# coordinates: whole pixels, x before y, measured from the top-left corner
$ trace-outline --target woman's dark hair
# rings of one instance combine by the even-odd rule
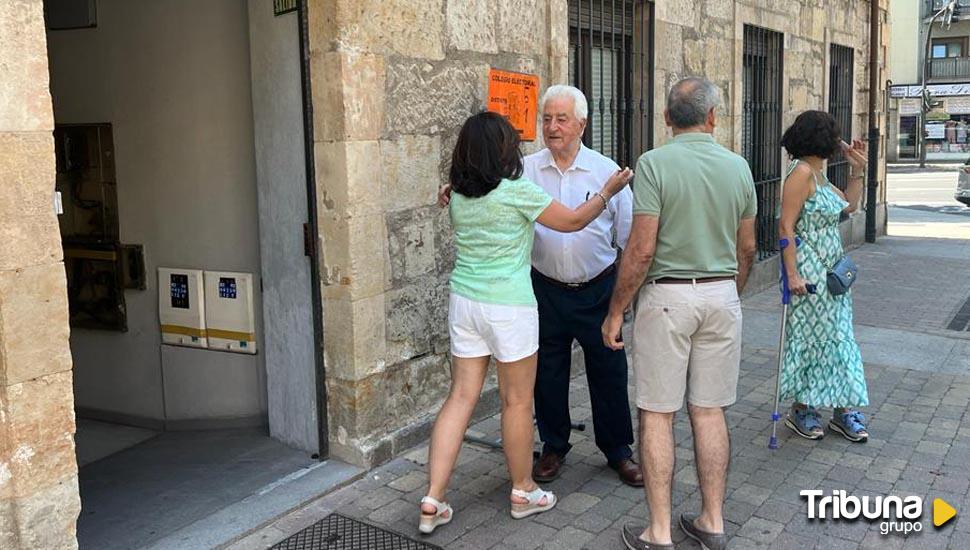
[[[784,132],[781,143],[792,158],[799,158],[807,156],[815,156],[827,159],[833,156],[840,148],[841,130],[833,116],[826,112],[814,110],[809,110],[800,114],[789,128]]]
[[[482,112],[467,119],[460,132],[453,152],[450,173],[450,181],[453,191],[468,197],[479,197],[484,196],[497,187],[502,179],[519,179],[523,172],[522,156],[519,147],[520,140],[517,132],[503,116],[492,112]]]

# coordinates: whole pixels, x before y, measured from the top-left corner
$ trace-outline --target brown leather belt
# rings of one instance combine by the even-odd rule
[[[656,284],[700,284],[718,282],[722,281],[735,280],[735,276],[731,275],[727,276],[719,276],[690,279],[685,279],[665,277],[651,281]]]
[[[568,290],[576,291],[584,289],[602,280],[615,272],[617,264],[613,263],[597,275],[588,281],[577,283],[568,283],[556,280],[543,274],[534,268],[532,270],[533,274],[540,279],[554,286]]]

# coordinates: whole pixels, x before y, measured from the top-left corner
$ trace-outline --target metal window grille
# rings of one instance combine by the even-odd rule
[[[651,108],[653,104],[653,3],[643,0],[569,0],[569,82],[584,92],[589,104],[588,122],[583,138],[584,144],[613,159],[622,166],[632,166],[640,154],[652,145],[653,135]]]
[[[297,11],[297,0],[273,0],[274,15],[279,16],[290,12]]]
[[[834,117],[840,128],[844,141],[851,142],[854,87],[853,70],[854,52],[852,48],[831,44],[830,49],[829,92],[829,99],[828,112]],[[847,185],[850,165],[840,148],[828,164],[827,175],[830,182],[840,189],[844,191]]]
[[[749,163],[755,182],[758,206],[756,223],[759,261],[777,254],[778,230],[777,218],[782,172],[780,143],[782,119],[782,105],[783,37],[781,33],[745,24],[743,38],[743,154]]]

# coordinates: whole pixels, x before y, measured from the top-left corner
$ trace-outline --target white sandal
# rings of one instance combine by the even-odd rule
[[[436,507],[436,512],[433,514],[427,514],[422,511],[419,526],[420,533],[430,534],[439,526],[447,524],[452,520],[453,514],[453,509],[449,504],[441,502],[429,496],[426,496],[421,499],[421,504],[430,504]]]
[[[512,495],[526,500],[526,503],[512,503],[511,508],[511,516],[515,519],[522,519],[532,515],[550,510],[556,505],[557,501],[556,496],[552,493],[538,487],[530,492],[517,489],[512,489]],[[546,504],[539,504],[544,497],[546,500]]]

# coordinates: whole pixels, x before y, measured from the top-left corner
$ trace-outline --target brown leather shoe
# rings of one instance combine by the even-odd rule
[[[631,459],[624,459],[611,466],[618,474],[619,479],[626,485],[634,487],[644,487],[643,475],[640,466]]]
[[[533,479],[537,482],[552,482],[560,476],[563,462],[563,459],[558,453],[551,452],[543,452],[534,466],[533,471]]]

